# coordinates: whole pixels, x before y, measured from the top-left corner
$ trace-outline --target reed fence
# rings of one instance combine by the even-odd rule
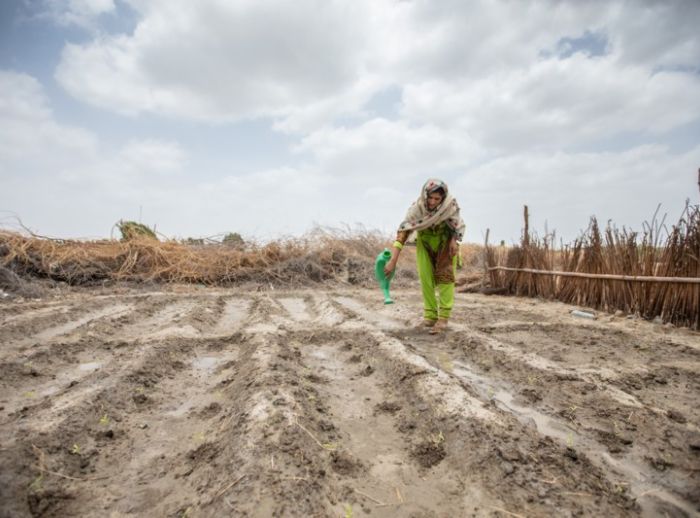
[[[492,287],[501,289],[508,294],[559,300],[571,304],[612,312],[619,310],[648,319],[660,318],[675,325],[700,329],[700,206],[687,205],[679,221],[668,230],[663,219],[659,222],[655,216],[650,223],[645,224],[641,233],[608,225],[602,232],[596,220],[592,219],[587,231],[572,244],[557,247],[552,236],[540,238],[529,231],[527,206],[525,210],[525,228],[520,245],[510,248],[490,246],[487,241],[485,249],[487,269]]]

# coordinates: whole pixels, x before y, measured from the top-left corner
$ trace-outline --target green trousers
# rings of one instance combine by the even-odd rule
[[[424,307],[424,318],[429,320],[446,319],[450,317],[454,301],[455,283],[435,283],[434,266],[428,248],[435,253],[442,247],[448,246],[449,234],[442,229],[427,229],[418,232],[416,243],[416,256],[418,273],[421,285]],[[457,256],[452,259],[452,267],[456,276]],[[438,294],[436,298],[436,287]]]

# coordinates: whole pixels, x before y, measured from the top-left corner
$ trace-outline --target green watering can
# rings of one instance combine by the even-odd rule
[[[388,277],[384,274],[384,269],[387,263],[392,257],[392,252],[386,247],[377,257],[375,263],[375,275],[384,294],[384,304],[391,304],[394,302],[390,296],[389,289],[390,283],[395,273],[395,269]]]

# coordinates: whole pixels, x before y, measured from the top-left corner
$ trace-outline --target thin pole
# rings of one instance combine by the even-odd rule
[[[544,275],[551,275],[565,277],[575,277],[591,279],[598,279],[619,280],[639,282],[657,282],[680,283],[700,284],[700,277],[696,278],[688,277],[664,277],[642,276],[615,275],[611,274],[592,274],[573,272],[552,271],[531,269],[503,267],[489,267],[488,271],[496,270],[521,272]]]

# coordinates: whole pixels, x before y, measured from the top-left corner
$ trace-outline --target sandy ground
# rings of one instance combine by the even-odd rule
[[[700,509],[700,333],[608,314],[595,321],[574,317],[566,304],[460,293],[449,333],[438,338],[411,326],[422,313],[417,290],[395,291],[396,305],[383,306],[380,290],[276,291],[259,292],[178,287],[160,291],[121,289],[81,291],[45,300],[0,303],[0,516],[35,516],[329,516],[346,517],[565,516],[698,516]]]

